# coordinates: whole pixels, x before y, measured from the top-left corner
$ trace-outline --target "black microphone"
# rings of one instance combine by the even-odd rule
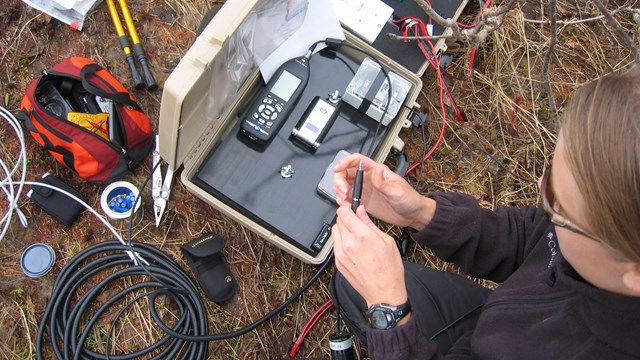
[[[362,159],[360,162],[359,168],[357,171],[355,179],[353,193],[352,205],[351,207],[354,212],[356,211],[360,204],[360,200],[362,193],[363,184],[363,180]]]

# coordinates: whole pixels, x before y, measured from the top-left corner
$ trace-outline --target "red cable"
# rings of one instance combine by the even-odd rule
[[[491,5],[492,1],[493,0],[488,0],[480,10],[475,22],[471,24],[465,24],[458,22],[457,21],[457,25],[463,28],[470,28],[474,27],[478,25],[485,10]]]
[[[435,55],[436,53],[434,46],[429,40],[427,42],[431,48],[432,54],[434,54],[433,58],[429,55],[422,42],[418,42],[418,46],[425,57],[436,70],[440,86],[440,106],[442,114],[442,122],[439,137],[434,145],[421,161],[414,164],[408,169],[405,175],[407,175],[420,166],[433,154],[443,139],[446,126],[446,116],[444,100],[444,90],[445,86],[440,67],[439,60]],[[420,28],[426,30],[424,23],[418,19],[412,19],[421,25]]]
[[[333,300],[328,300],[313,314],[304,326],[299,336],[294,343],[290,349],[288,354],[291,358],[295,357],[307,335],[313,327],[326,312],[333,307]]]
[[[471,28],[477,26],[479,23],[485,10],[492,4],[492,0],[488,0],[480,10],[478,16],[477,14],[476,21],[472,24],[468,25],[457,22],[457,25],[464,28]],[[475,47],[471,52],[470,56],[469,65],[468,77],[470,78],[473,74],[475,62],[477,57],[478,47]]]
[[[468,76],[470,79],[473,74],[474,69],[474,65],[477,53],[478,48],[476,47],[477,48],[473,48],[470,54]]]

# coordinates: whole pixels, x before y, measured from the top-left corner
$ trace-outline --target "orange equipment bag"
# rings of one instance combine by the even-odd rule
[[[21,112],[18,117],[24,121],[25,127],[34,139],[54,156],[56,160],[76,173],[82,178],[91,182],[110,182],[121,177],[143,160],[154,147],[152,126],[148,118],[125,87],[108,71],[90,59],[79,57],[70,57],[60,62],[30,84],[21,102]]]

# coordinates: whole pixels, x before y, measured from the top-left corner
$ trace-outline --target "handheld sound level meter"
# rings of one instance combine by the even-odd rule
[[[241,132],[254,141],[260,144],[266,144],[274,137],[285,122],[305,88],[310,76],[309,61],[309,56],[301,56],[287,61],[278,69],[266,86],[260,93],[243,117],[242,121]]]

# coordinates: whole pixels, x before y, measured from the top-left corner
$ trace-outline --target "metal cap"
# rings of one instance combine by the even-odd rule
[[[52,248],[48,245],[41,243],[31,244],[22,254],[20,263],[22,270],[28,277],[41,277],[48,273],[53,267],[55,260],[55,254]]]

